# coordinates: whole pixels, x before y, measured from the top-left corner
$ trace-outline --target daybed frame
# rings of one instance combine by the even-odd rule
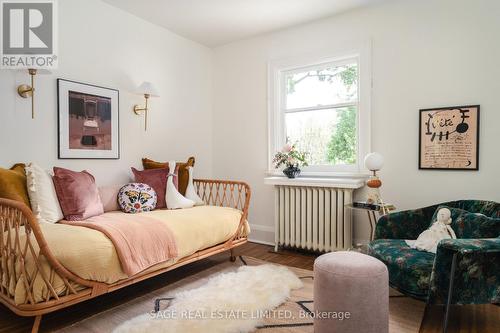
[[[243,233],[248,214],[251,193],[250,188],[246,183],[234,181],[195,179],[194,183],[200,197],[209,205],[232,207],[243,211],[237,231],[228,241],[200,251],[181,259],[171,266],[147,271],[117,282],[109,284],[80,278],[64,267],[51,252],[38,223],[31,211],[25,204],[7,199],[0,199],[0,302],[19,316],[35,316],[32,332],[38,332],[42,315],[59,310],[133,284],[176,268],[227,250],[231,251],[231,261],[235,260],[233,249],[247,242],[247,238]],[[17,282],[22,274],[27,294],[26,303],[17,305],[6,287],[13,277]],[[53,270],[63,281],[67,290],[63,295],[58,295],[51,283],[54,277],[49,277],[40,269],[42,260],[47,262]],[[40,275],[48,291],[44,301],[35,303],[33,295],[33,283],[38,275]],[[34,260],[35,268],[33,272],[28,273],[25,260],[28,256]],[[23,246],[20,240],[24,236],[26,240]],[[14,263],[18,264],[18,270],[14,269]]]

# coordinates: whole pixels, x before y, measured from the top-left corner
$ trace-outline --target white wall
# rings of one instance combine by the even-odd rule
[[[373,87],[372,94],[372,149],[385,155],[386,164],[381,173],[384,199],[395,204],[402,210],[453,199],[476,198],[500,201],[498,173],[500,169],[500,100],[499,96],[500,60],[500,2],[492,0],[469,1],[465,0],[423,0],[419,1],[392,1],[376,6],[358,10],[303,26],[215,48],[214,77],[213,160],[215,176],[245,180],[252,185],[253,195],[250,219],[254,227],[253,238],[273,242],[273,189],[263,183],[267,162],[267,65],[269,60],[315,53],[334,47],[341,48],[354,42],[362,43],[371,39],[373,43],[372,54]],[[469,104],[481,104],[480,172],[418,171],[418,109],[423,108]],[[355,225],[355,239],[368,239],[367,220],[357,219]]]
[[[50,75],[36,76],[36,119],[31,121],[30,100],[21,99],[16,92],[16,85],[30,81],[27,73],[0,69],[0,167],[10,167],[12,163],[35,161],[47,169],[57,165],[77,170],[88,169],[95,175],[99,184],[123,183],[128,181],[131,166],[139,167],[144,156],[160,160],[172,159],[183,160],[192,155],[197,156],[197,176],[211,176],[212,160],[211,124],[212,90],[212,50],[176,35],[98,0],[59,0],[59,68]],[[121,158],[117,160],[57,160],[57,119],[56,78],[63,78],[113,88],[120,90],[120,126]],[[144,120],[132,112],[133,104],[144,104],[144,98],[132,93],[135,87],[143,81],[152,81],[157,87],[161,96],[150,100],[149,124],[148,131],[144,133]]]
[[[403,209],[459,198],[480,198],[500,201],[497,172],[500,168],[499,144],[500,102],[498,98],[499,59],[500,3],[493,0],[452,0],[392,1],[298,27],[231,44],[211,50],[97,0],[59,0],[59,69],[51,74],[36,77],[36,119],[31,121],[29,101],[18,97],[15,86],[29,81],[27,73],[0,70],[0,166],[7,167],[16,162],[36,161],[47,169],[55,165],[76,169],[87,169],[96,175],[99,184],[128,182],[130,166],[139,167],[142,156],[163,160],[174,158],[180,160],[192,155],[197,156],[197,176],[246,180],[252,187],[253,195],[250,219],[254,227],[253,238],[273,242],[273,189],[263,184],[267,163],[267,65],[269,60],[317,53],[371,40],[373,44],[372,55],[373,84],[372,99],[372,148],[386,156],[386,165],[382,173],[384,198]],[[57,124],[56,77],[120,89],[121,158],[117,160],[57,160]],[[429,107],[481,103],[480,172],[419,171],[417,167],[418,145],[418,109]],[[154,82],[162,97],[151,99],[149,131],[143,132],[143,119],[133,114],[131,106],[144,100],[131,92],[143,80]],[[367,239],[367,220],[357,219],[354,237]]]

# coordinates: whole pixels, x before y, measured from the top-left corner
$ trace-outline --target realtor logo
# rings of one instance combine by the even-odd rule
[[[57,67],[56,22],[57,17],[56,6],[56,0],[33,0],[29,1],[13,0],[0,0],[2,24],[1,25],[1,68],[48,68],[53,69]]]

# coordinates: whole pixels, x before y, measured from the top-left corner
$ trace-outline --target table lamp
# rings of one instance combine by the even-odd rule
[[[380,192],[380,187],[383,185],[376,172],[382,169],[384,163],[384,159],[382,155],[376,152],[374,152],[366,155],[364,160],[365,166],[368,170],[372,171],[372,174],[366,184],[366,185],[371,189],[367,199],[367,203],[372,204],[380,204],[383,211],[385,206],[381,197]]]

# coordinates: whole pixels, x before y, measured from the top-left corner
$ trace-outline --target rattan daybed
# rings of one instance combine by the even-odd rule
[[[242,231],[246,227],[250,197],[250,188],[246,183],[234,181],[204,180],[197,179],[194,183],[199,195],[207,205],[214,206],[231,207],[241,211],[241,217],[235,233],[224,242],[201,250],[177,260],[173,264],[166,267],[160,264],[135,275],[110,284],[82,278],[69,270],[58,260],[49,246],[38,222],[30,210],[25,204],[15,201],[0,198],[0,301],[11,310],[19,316],[35,316],[32,332],[37,332],[43,315],[110,292],[174,269],[180,266],[229,250],[231,261],[236,260],[232,249],[247,242],[247,235]],[[26,295],[25,300],[20,304],[15,301],[9,287],[12,282],[21,283]],[[45,291],[43,301],[34,297],[34,288],[35,280],[42,283]],[[64,282],[65,290],[62,294],[56,291],[52,281],[57,279]],[[44,267],[50,267],[50,274]],[[81,258],[86,258],[84,253]]]

